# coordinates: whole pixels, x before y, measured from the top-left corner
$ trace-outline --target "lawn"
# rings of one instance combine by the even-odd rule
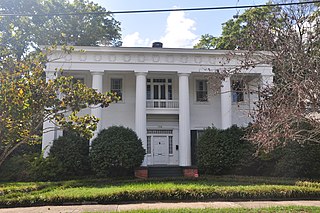
[[[55,182],[4,183],[0,184],[0,206],[5,207],[16,206],[53,205],[89,202],[105,204],[110,203],[146,201],[173,200],[281,200],[304,199],[320,199],[320,182],[313,182],[301,181],[294,179],[268,178],[256,177],[243,177],[222,176],[218,177],[204,177],[197,179],[173,179],[127,180],[116,180],[98,179],[78,180]]]

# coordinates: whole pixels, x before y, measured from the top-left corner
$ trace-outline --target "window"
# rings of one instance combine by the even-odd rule
[[[173,94],[172,79],[170,78],[147,78],[146,93],[147,100],[154,100],[150,103],[153,105],[148,105],[148,107],[152,106],[154,108],[165,108],[168,106],[168,102],[165,100],[172,100],[173,98]]]
[[[172,156],[173,152],[173,136],[168,136],[169,146],[169,154],[171,154]]]
[[[196,101],[199,102],[207,102],[208,100],[208,95],[207,84],[207,80],[196,80]]]
[[[111,78],[111,92],[116,93],[119,97],[120,95],[120,100],[122,100],[123,99],[122,94],[122,79],[120,78]]]
[[[151,154],[151,136],[147,136],[147,154]]]
[[[244,101],[244,92],[245,86],[243,80],[233,80],[232,83],[232,101],[235,102],[240,102]]]

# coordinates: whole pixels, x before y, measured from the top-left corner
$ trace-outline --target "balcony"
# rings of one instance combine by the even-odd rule
[[[146,105],[147,113],[150,114],[178,114],[179,112],[179,101],[177,100],[148,100],[146,101]]]

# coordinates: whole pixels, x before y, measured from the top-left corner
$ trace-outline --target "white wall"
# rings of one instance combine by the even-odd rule
[[[131,128],[131,129],[135,129],[135,97],[136,99],[135,92],[135,76],[134,72],[105,72],[104,79],[104,88],[103,92],[110,91],[110,82],[112,77],[121,78],[123,79],[123,100],[117,103],[113,103],[108,107],[103,109],[103,121],[102,128],[107,128],[114,125],[120,125]]]
[[[196,73],[198,74],[191,74],[189,79],[190,91],[190,125],[191,123],[190,128],[193,129],[201,129],[206,128],[210,126],[214,126],[218,128],[220,128],[221,124],[221,106],[220,108],[221,101],[219,93],[215,95],[213,91],[210,88],[210,86],[208,86],[208,102],[196,102],[196,84],[195,86],[196,79],[208,79],[202,74]]]

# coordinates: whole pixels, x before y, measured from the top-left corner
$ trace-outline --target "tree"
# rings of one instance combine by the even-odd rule
[[[233,25],[238,21],[230,21],[223,31],[228,33],[222,35],[218,40],[223,41],[223,45],[215,42],[212,46],[216,48],[237,48],[243,50],[243,62],[237,71],[247,67],[254,66],[258,63],[268,63],[273,65],[275,74],[274,79],[274,85],[261,88],[260,95],[260,99],[257,103],[256,109],[253,114],[254,120],[251,130],[247,136],[248,139],[257,144],[259,148],[269,152],[277,146],[281,146],[286,145],[291,142],[296,142],[300,143],[311,142],[319,143],[320,135],[320,104],[319,100],[320,94],[320,77],[319,73],[320,69],[320,19],[319,4],[309,4],[280,7],[273,7],[273,9],[261,9],[269,11],[263,19],[257,18],[253,18],[244,25]],[[257,50],[268,50],[268,52],[257,52]],[[228,74],[234,74],[231,69]],[[232,34],[236,36],[229,37],[227,36]],[[231,32],[227,31],[229,29],[235,30]],[[242,34],[243,38],[237,36]],[[246,12],[243,14],[250,14]]]
[[[85,115],[81,116],[76,114],[82,109],[95,105],[102,107],[106,107],[111,103],[118,100],[118,97],[111,93],[101,94],[79,82],[75,83],[72,82],[72,77],[63,76],[57,71],[57,78],[46,81],[44,68],[47,62],[47,55],[42,52],[37,52],[28,55],[23,59],[16,59],[12,57],[7,57],[0,62],[0,140],[0,166],[5,160],[15,149],[23,144],[34,144],[40,142],[43,132],[53,131],[54,128],[43,129],[43,122],[50,121],[54,123],[58,128],[75,130],[85,137],[90,138],[97,125],[98,119],[90,115]],[[58,98],[58,94],[61,94],[61,98]]]
[[[194,48],[205,49],[221,49],[225,50],[246,49],[247,46],[250,45],[251,40],[249,35],[254,29],[254,25],[257,21],[262,22],[265,24],[272,24],[279,23],[274,20],[270,19],[273,13],[280,9],[276,7],[261,7],[259,8],[252,8],[247,10],[242,14],[237,17],[233,18],[222,24],[222,32],[221,36],[217,37],[209,34],[202,35],[199,43],[194,46]],[[258,47],[260,48],[256,48],[256,50],[262,50],[263,46]],[[268,21],[272,20],[272,22]]]
[[[0,12],[4,14],[35,14],[39,16],[0,16],[0,38],[2,46],[10,50],[10,54],[16,55],[19,58],[25,54],[30,48],[33,49],[38,47],[38,45],[62,45],[66,44],[70,45],[87,46],[105,45],[112,46],[117,46],[121,45],[120,23],[113,18],[111,14],[105,13],[106,9],[94,3],[87,0],[76,0],[72,1],[64,0],[52,0],[48,1],[40,0],[2,0],[0,3]],[[75,14],[73,15],[44,15],[53,13],[68,14]],[[79,13],[90,13],[92,12],[101,14],[84,14],[80,15]]]

